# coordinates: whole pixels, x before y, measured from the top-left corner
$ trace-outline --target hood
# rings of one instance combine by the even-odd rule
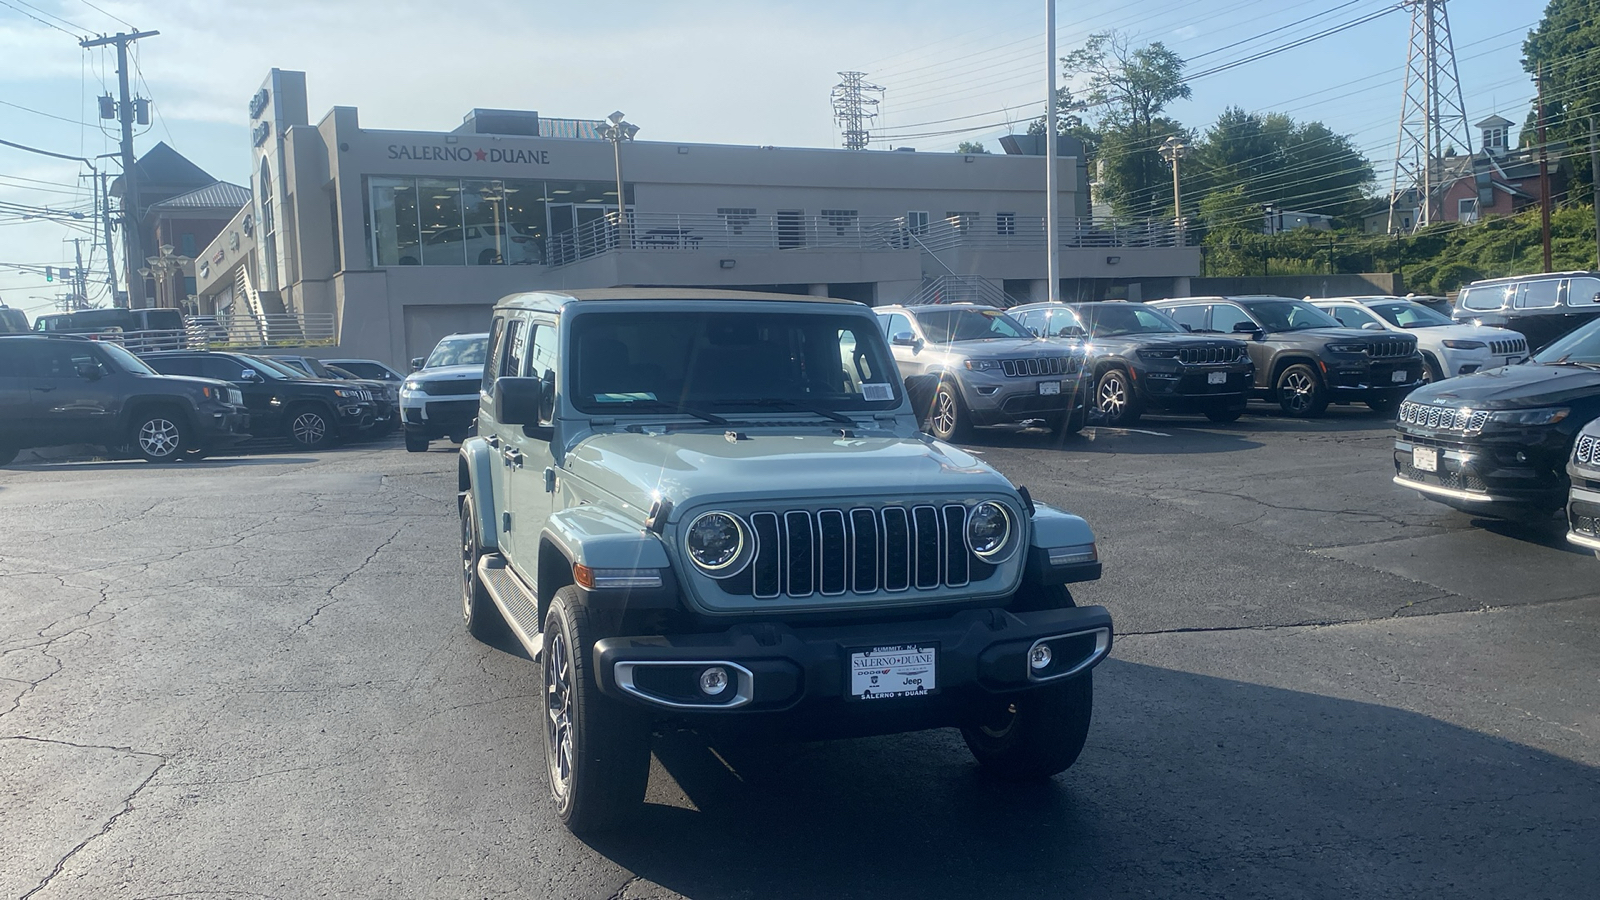
[[[1345,342],[1402,339],[1408,335],[1402,333],[1338,327],[1326,327],[1300,330],[1268,333],[1268,339],[1301,339]]]
[[[201,377],[174,375],[160,375],[164,382],[175,382],[197,388],[205,387],[214,390],[236,390],[236,385],[223,381]]]
[[[947,344],[928,344],[930,348],[968,358],[1004,358],[1036,356],[1076,355],[1082,353],[1082,343],[1078,339],[1016,338],[992,338],[988,339],[958,341]]]
[[[1520,340],[1524,337],[1520,333],[1504,328],[1466,324],[1443,325],[1412,329],[1405,329],[1400,332],[1433,341],[1454,340],[1475,340],[1487,343],[1492,341]]]
[[[734,502],[754,498],[777,501],[788,495],[814,499],[833,497],[852,504],[872,496],[929,497],[951,493],[984,494],[1011,493],[1008,481],[983,462],[955,447],[937,441],[893,436],[843,437],[837,434],[795,433],[751,429],[743,439],[731,440],[724,432],[606,433],[584,439],[566,455],[562,468],[642,511],[647,510],[658,495],[680,509],[701,502]]]
[[[1529,408],[1558,405],[1600,394],[1600,370],[1569,365],[1551,366],[1530,363],[1491,369],[1463,376],[1458,376],[1418,388],[1406,398],[1416,402],[1451,407],[1468,407],[1476,409],[1498,409]]]
[[[1147,333],[1120,335],[1092,338],[1091,345],[1096,346],[1138,347],[1155,348],[1213,348],[1217,347],[1240,348],[1246,345],[1245,341],[1217,334],[1196,334],[1183,332],[1181,333]]]
[[[457,381],[470,379],[481,380],[484,369],[483,364],[469,365],[443,366],[424,369],[411,373],[406,380],[439,381]]]

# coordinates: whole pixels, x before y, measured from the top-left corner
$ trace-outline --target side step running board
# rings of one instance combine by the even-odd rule
[[[535,594],[498,554],[486,554],[479,559],[478,573],[483,584],[513,632],[533,659],[537,660],[542,652],[543,639],[542,624],[539,620],[537,599]]]

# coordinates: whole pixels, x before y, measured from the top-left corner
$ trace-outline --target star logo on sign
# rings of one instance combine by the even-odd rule
[[[476,151],[476,159],[479,161],[484,161],[487,157],[487,153],[481,149]]]

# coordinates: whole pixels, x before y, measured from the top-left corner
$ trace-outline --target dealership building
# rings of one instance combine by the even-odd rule
[[[363,129],[355,108],[336,107],[313,126],[308,116],[304,73],[275,69],[249,103],[252,149],[251,198],[195,260],[195,312],[275,338],[296,335],[346,354],[400,362],[426,353],[444,333],[484,330],[496,299],[523,290],[627,286],[744,288],[848,298],[874,304],[975,300],[1001,305],[1047,297],[1042,155],[861,151],[606,140],[605,121],[540,117],[536,112],[474,109],[452,132]],[[1116,223],[1091,217],[1082,158],[1067,155],[1059,161],[1062,289],[1066,300],[1185,295],[1200,266],[1199,248],[1184,246],[1169,223]]]

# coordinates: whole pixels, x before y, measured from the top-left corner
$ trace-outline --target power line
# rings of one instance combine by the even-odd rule
[[[72,124],[88,127],[93,127],[89,123],[56,115],[27,107],[8,101],[0,100],[1,105],[13,108],[36,115]]]
[[[66,34],[76,40],[80,36],[68,31],[53,23],[32,14],[11,2],[11,0],[0,0],[0,4],[9,8],[43,25]],[[35,6],[30,8],[37,9]]]
[[[133,24],[117,16],[86,0],[80,0],[87,6],[132,29],[138,30]]]

